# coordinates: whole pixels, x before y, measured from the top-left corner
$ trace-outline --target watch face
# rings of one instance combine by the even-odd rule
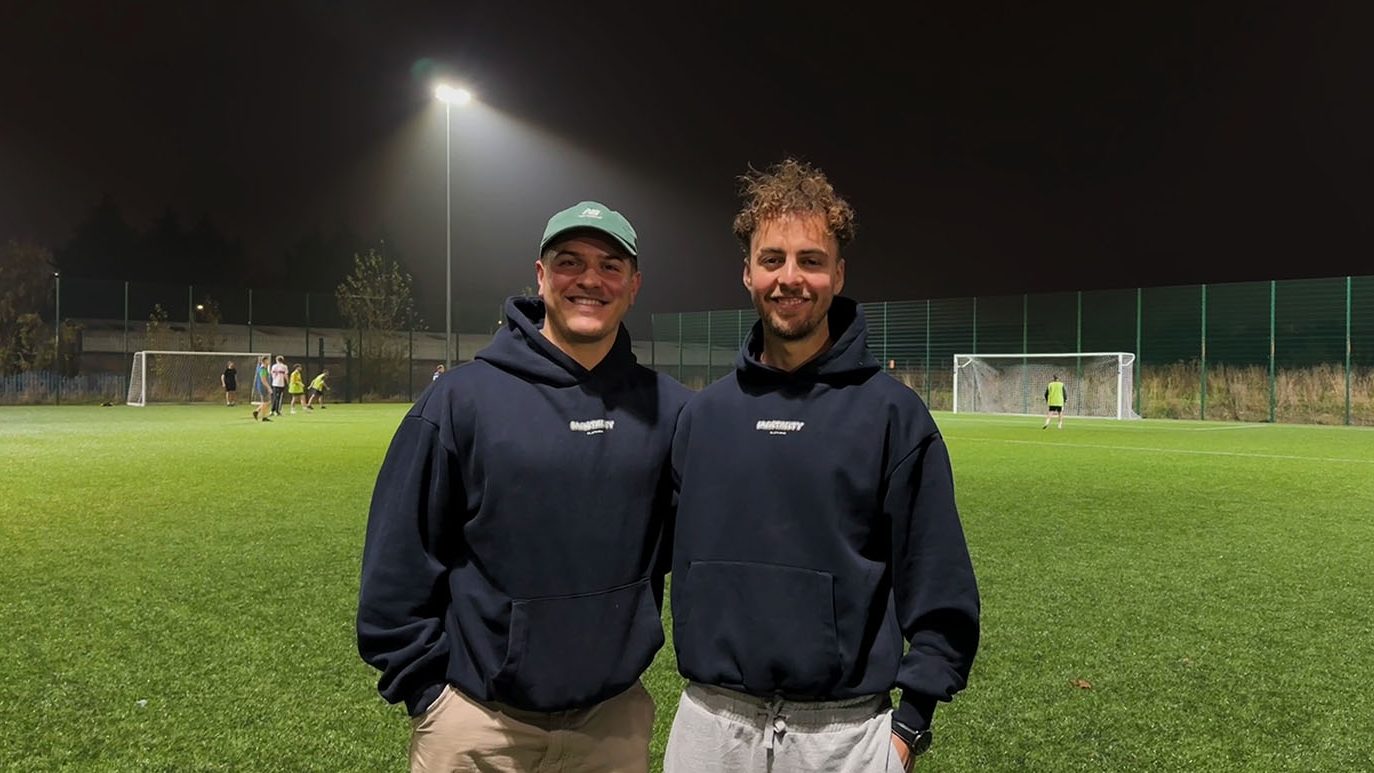
[[[911,747],[911,752],[912,756],[918,756],[924,754],[930,747],[933,739],[931,730],[926,730],[918,733]]]

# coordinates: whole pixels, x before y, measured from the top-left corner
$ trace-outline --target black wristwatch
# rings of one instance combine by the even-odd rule
[[[891,725],[892,732],[900,738],[908,746],[911,761],[928,751],[933,739],[933,732],[929,729],[915,730],[901,722],[893,719]]]

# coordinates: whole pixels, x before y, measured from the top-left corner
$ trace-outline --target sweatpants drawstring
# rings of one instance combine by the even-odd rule
[[[764,732],[764,748],[771,751],[774,747],[775,736],[782,736],[786,731],[786,717],[780,713],[783,698],[776,698],[769,703],[765,717]]]

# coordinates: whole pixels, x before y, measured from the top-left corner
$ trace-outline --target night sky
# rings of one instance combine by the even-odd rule
[[[244,284],[281,282],[283,254],[307,233],[347,230],[385,243],[416,277],[422,314],[441,327],[444,260],[444,109],[430,96],[434,80],[444,74],[470,84],[482,104],[452,112],[455,289],[465,323],[495,315],[499,299],[533,284],[534,250],[547,215],[582,198],[599,199],[628,215],[641,234],[644,289],[631,323],[641,335],[648,313],[746,306],[731,229],[737,174],[792,154],[820,165],[859,211],[859,236],[848,250],[848,294],[862,301],[1374,273],[1370,220],[1374,119],[1371,3],[1205,4],[1173,10],[1138,2],[1135,10],[1043,3],[913,4],[899,16],[861,10],[857,3],[796,7],[750,3],[623,4],[619,3],[444,3],[396,11],[379,2],[3,3],[0,7],[0,239],[31,238],[58,249],[102,196],[110,196],[136,228],[146,228],[169,206],[189,225],[204,216],[244,246]],[[329,291],[339,278],[321,270],[315,289]]]

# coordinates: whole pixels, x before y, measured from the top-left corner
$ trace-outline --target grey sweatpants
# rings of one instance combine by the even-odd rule
[[[901,761],[891,742],[891,708],[886,696],[878,695],[841,701],[819,702],[772,701],[732,691],[692,683],[682,693],[665,754],[664,773],[902,773]]]

